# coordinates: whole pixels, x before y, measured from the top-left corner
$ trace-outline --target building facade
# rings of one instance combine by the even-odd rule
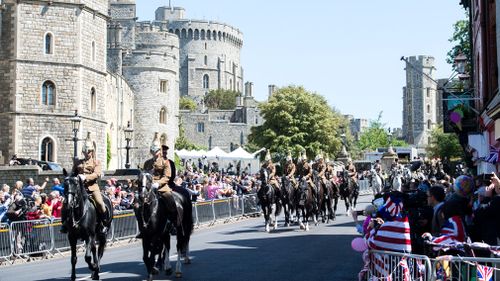
[[[355,140],[358,141],[360,137],[361,134],[368,129],[369,125],[369,123],[368,119],[360,118],[354,118],[354,116],[350,115],[344,115],[349,121],[349,125],[350,131]]]
[[[422,152],[429,143],[432,129],[437,125],[437,84],[432,80],[427,78],[423,73],[434,79],[435,70],[434,63],[434,58],[430,56],[410,56],[405,69],[406,73],[406,85],[403,89],[403,124],[402,129],[405,140],[408,144],[416,146]]]

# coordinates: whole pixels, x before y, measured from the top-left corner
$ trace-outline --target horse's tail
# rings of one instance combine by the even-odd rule
[[[184,211],[183,218],[182,222],[184,231],[186,236],[189,237],[192,233],[194,228],[193,213],[192,203],[190,200],[186,200],[183,207]]]

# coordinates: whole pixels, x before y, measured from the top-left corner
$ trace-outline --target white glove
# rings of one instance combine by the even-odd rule
[[[78,176],[83,183],[86,179],[86,178],[83,174],[79,174]]]
[[[151,187],[154,189],[158,189],[159,188],[159,184],[157,183],[152,183]]]

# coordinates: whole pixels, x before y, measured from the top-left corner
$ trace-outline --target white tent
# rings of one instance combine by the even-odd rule
[[[240,147],[235,150],[227,154],[225,158],[228,159],[232,159],[249,160],[254,159],[253,155],[249,153],[241,147]]]
[[[214,148],[206,153],[206,157],[210,159],[219,158],[219,159],[224,158],[225,158],[226,155],[227,157],[227,153],[218,147],[214,147]]]

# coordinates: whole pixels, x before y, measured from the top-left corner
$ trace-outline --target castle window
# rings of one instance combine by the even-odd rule
[[[204,65],[207,65],[208,63],[208,58],[205,54],[204,59]]]
[[[207,43],[204,44],[205,50],[207,50]]]
[[[95,41],[92,41],[91,47],[92,57],[92,61],[95,61],[96,59],[96,50]]]
[[[46,54],[53,54],[53,35],[51,33],[47,33],[45,36],[44,40],[45,45],[44,52]]]
[[[229,79],[229,89],[232,90],[233,90],[233,83],[232,79]]]
[[[192,29],[188,29],[188,39],[193,39],[193,30]]]
[[[91,112],[96,112],[96,93],[95,88],[93,88],[91,89],[90,98],[90,108]]]
[[[427,112],[429,115],[430,111],[430,106],[428,103],[427,108]]]
[[[201,40],[205,40],[206,39],[205,36],[205,31],[203,28],[200,33],[200,36]]]
[[[199,30],[197,29],[195,29],[194,34],[194,40],[199,40],[200,38],[199,34]]]
[[[212,35],[213,39],[213,40],[217,40],[217,32],[214,30],[212,33],[213,37]]]
[[[202,133],[205,131],[204,128],[204,123],[202,122],[198,122],[197,125],[197,132]]]
[[[178,28],[177,30],[176,28],[175,33],[179,38],[181,38],[180,34],[180,30]]]
[[[430,93],[431,89],[429,87],[427,88],[426,89],[426,97],[429,98],[430,97]]]
[[[167,93],[168,91],[168,81],[166,80],[160,80],[160,92],[163,93]]]
[[[162,124],[166,124],[166,110],[163,106],[160,111],[159,118],[159,123]]]
[[[431,120],[428,120],[427,123],[427,129],[430,130],[431,130],[432,125]]]
[[[208,89],[209,87],[209,78],[208,74],[205,74],[203,77],[203,87],[204,89]]]
[[[55,86],[53,82],[49,81],[45,81],[42,86],[42,95],[41,100],[43,105],[54,105],[55,103]]]
[[[186,33],[186,29],[182,29],[181,32],[181,37],[179,38],[183,39],[186,39],[187,37]]]
[[[40,160],[42,161],[46,161],[53,162],[54,160],[54,142],[51,138],[47,137],[42,140],[42,141],[40,149]]]
[[[211,31],[209,30],[207,30],[206,34],[206,38],[207,40],[211,40]]]

